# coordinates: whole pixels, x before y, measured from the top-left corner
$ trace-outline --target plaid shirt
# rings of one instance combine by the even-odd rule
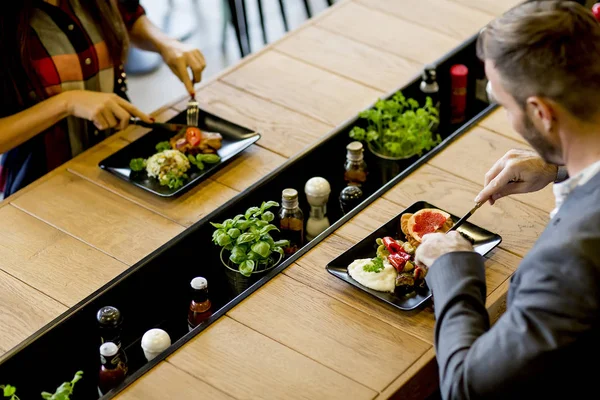
[[[58,7],[42,1],[38,2],[30,23],[33,34],[29,43],[33,67],[48,96],[53,96],[62,92],[72,90],[88,90],[102,92],[118,92],[125,97],[126,85],[126,76],[122,64],[114,65],[100,28],[84,8],[81,0],[60,0]],[[45,165],[37,160],[35,168],[31,167],[34,163],[17,150],[11,158],[11,152],[5,154],[0,165],[0,191],[4,191],[7,196],[102,140],[113,131],[99,132],[90,122],[74,117],[68,117],[41,134],[43,141]],[[118,0],[119,10],[127,28],[130,29],[136,20],[145,13],[138,0]],[[30,96],[35,102],[36,93],[31,91]],[[30,169],[36,169],[35,174]]]

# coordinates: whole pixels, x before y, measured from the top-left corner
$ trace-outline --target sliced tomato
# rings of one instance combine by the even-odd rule
[[[193,127],[188,127],[186,131],[186,139],[189,144],[193,146],[195,146],[199,145],[202,139],[202,133],[199,128]]]

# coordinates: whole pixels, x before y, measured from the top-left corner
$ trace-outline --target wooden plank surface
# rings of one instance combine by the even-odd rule
[[[113,153],[127,144],[125,140],[119,138],[116,140],[104,142],[94,147],[84,158],[77,158],[71,161],[68,168],[70,172],[77,175],[130,201],[150,210],[184,226],[190,226],[201,218],[238,194],[239,192],[211,179],[204,181],[180,196],[173,198],[162,198],[128,183],[101,169],[97,165],[100,160]]]
[[[269,51],[222,78],[221,80],[268,100],[324,122],[331,125],[337,125],[371,105],[383,92],[364,86],[313,66],[296,60],[278,52]]]
[[[228,187],[240,192],[244,191],[266,175],[284,163],[287,159],[277,154],[258,146],[251,146],[236,158],[230,162],[221,170],[213,175],[213,179],[217,182]]]
[[[323,29],[318,26],[311,26],[289,37],[274,48],[288,55],[324,69],[387,93],[397,88],[414,77],[423,66],[419,63],[405,59],[396,55],[347,38],[341,35]]]
[[[417,201],[427,201],[456,215],[464,215],[474,204],[473,200],[479,191],[481,186],[429,165],[424,165],[383,196],[387,199],[402,205],[410,205]],[[500,246],[505,249],[518,255],[523,256],[531,247],[545,227],[549,219],[548,213],[532,207],[510,198],[506,198],[493,206],[484,205],[468,220],[484,228],[501,235],[503,240]]]
[[[227,314],[232,318],[299,352],[324,365],[329,367],[374,390],[381,390],[428,349],[430,345],[406,333],[304,285],[284,275],[278,275]]]
[[[2,309],[0,313],[0,356],[21,342],[65,311],[68,308],[37,290],[4,272],[0,270],[0,302]]]
[[[222,82],[217,81],[197,91],[197,98],[203,108],[214,114],[260,133],[261,137],[257,144],[271,151],[287,158],[292,156],[322,137],[332,129],[332,125],[325,124],[319,121],[260,98]],[[187,99],[175,105],[176,109],[185,110]]]
[[[288,38],[226,72],[216,81],[198,91],[208,110],[265,134],[259,143],[208,182],[173,202],[163,202],[102,173],[95,165],[98,160],[148,131],[134,127],[68,165],[69,171],[59,171],[13,198],[8,214],[15,221],[34,219],[30,245],[19,235],[16,246],[0,246],[0,256],[8,249],[49,264],[49,274],[62,262],[70,265],[56,274],[56,282],[72,268],[89,273],[81,264],[87,259],[91,270],[109,260],[114,268],[133,263],[242,190],[343,121],[373,103],[377,97],[403,83],[426,62],[433,61],[457,45],[485,17],[502,12],[510,1],[437,0],[427,8],[415,0],[408,0],[402,5],[392,0],[355,0],[340,4]],[[481,158],[472,171],[461,162],[451,166],[452,174],[430,165],[421,168],[378,201],[230,312],[123,393],[126,398],[311,398],[385,398],[401,393],[403,399],[413,396],[435,378],[432,342],[433,317],[430,308],[401,314],[325,272],[325,264],[407,205],[424,199],[460,215],[469,209],[480,186],[478,175],[490,158]],[[495,317],[502,311],[509,278],[520,257],[527,251],[548,220],[548,214],[514,199],[507,199],[478,211],[471,221],[503,235],[502,250],[495,250],[487,260],[488,306]],[[2,321],[0,349],[12,346],[65,309],[62,305],[0,270],[1,295],[0,300],[21,318],[5,317],[17,324],[17,330]],[[491,153],[519,138],[496,113],[481,125],[505,136],[489,132],[465,137],[463,142],[473,149],[494,145]],[[20,307],[30,308],[24,299],[34,302],[34,315],[21,315]],[[418,20],[427,9],[439,12],[426,21]],[[82,294],[73,292],[60,298],[67,304]],[[164,119],[174,116],[178,109],[164,109]],[[34,268],[21,275],[33,282]],[[443,167],[442,158],[431,163]],[[365,59],[377,63],[371,69]],[[7,336],[2,329],[17,333]]]
[[[383,13],[378,10],[373,10],[361,4],[352,2],[341,8],[336,12],[321,20],[317,25],[322,28],[340,34],[360,43],[395,54],[403,58],[412,60],[422,64],[432,62],[458,45],[460,41],[456,39],[414,23],[403,20],[395,16]]]
[[[63,172],[40,185],[35,190],[17,198],[11,204],[59,229],[64,231],[127,264],[133,264],[181,232],[183,227],[152,212],[68,172]]]
[[[166,362],[162,362],[152,369],[152,373],[145,375],[135,382],[122,393],[119,396],[120,399],[129,400],[162,400],[175,398],[179,400],[231,400],[235,399],[218,389],[202,381]]]
[[[377,10],[397,17],[452,37],[462,41],[467,39],[478,32],[481,28],[496,16],[449,0],[436,0],[433,2],[429,2],[421,0],[358,0],[359,3],[373,10]]]
[[[521,143],[507,138],[501,135],[476,126],[463,136],[459,138],[450,146],[433,158],[428,163],[436,167],[450,172],[480,185],[480,189],[483,188],[485,174],[495,163],[499,159],[512,149],[521,148],[530,148]],[[512,197],[549,213],[555,207],[555,203],[551,184],[539,192],[517,195]]]
[[[0,209],[0,268],[15,277],[61,303],[70,307],[74,305],[125,270],[128,266],[35,218],[10,205]]]
[[[227,317],[223,317],[167,359],[169,363],[238,399],[253,399],[257,398],[274,399],[284,398],[289,399],[371,399],[377,393],[339,374],[277,342]]]

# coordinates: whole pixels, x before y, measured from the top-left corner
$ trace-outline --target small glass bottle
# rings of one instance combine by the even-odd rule
[[[345,168],[344,178],[347,183],[351,185],[356,185],[360,186],[366,182],[368,172],[366,163],[364,160],[364,151],[363,144],[357,140],[348,144],[346,148],[347,150],[346,160],[344,168]]]
[[[285,189],[282,193],[282,206],[279,213],[281,236],[285,239],[290,241],[290,245],[284,249],[286,255],[290,255],[294,253],[303,246],[304,240],[304,215],[302,211],[299,207],[298,192],[294,189]]]
[[[127,356],[122,346],[121,339],[123,319],[122,315],[116,307],[110,306],[106,306],[101,308],[100,308],[96,315],[100,333],[100,344],[111,342],[118,346],[120,353],[120,359],[122,359],[126,367],[127,364]]]
[[[422,79],[420,85],[420,89],[424,96],[432,99],[433,104],[439,111],[440,107],[439,92],[439,85],[437,81],[437,74],[436,69],[434,65],[426,65],[423,70],[422,75]]]
[[[119,356],[120,352],[118,346],[112,342],[106,342],[100,346],[101,365],[99,373],[98,388],[100,396],[102,396],[123,382],[127,374],[127,366]]]
[[[197,326],[208,319],[212,314],[211,308],[212,304],[208,296],[208,291],[207,280],[203,277],[197,277],[192,280],[190,284],[192,291],[192,299],[189,305],[188,316],[188,326],[190,332],[192,330]]]
[[[341,191],[339,198],[340,205],[342,212],[344,215],[348,213],[361,203],[363,201],[364,195],[362,190],[359,186],[349,185]]]

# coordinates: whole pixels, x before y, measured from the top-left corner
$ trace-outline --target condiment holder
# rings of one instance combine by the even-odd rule
[[[165,350],[171,345],[171,340],[169,335],[163,330],[158,328],[154,328],[147,331],[143,336],[141,342],[141,346],[144,352],[145,357],[149,361],[156,357],[158,355]]]

